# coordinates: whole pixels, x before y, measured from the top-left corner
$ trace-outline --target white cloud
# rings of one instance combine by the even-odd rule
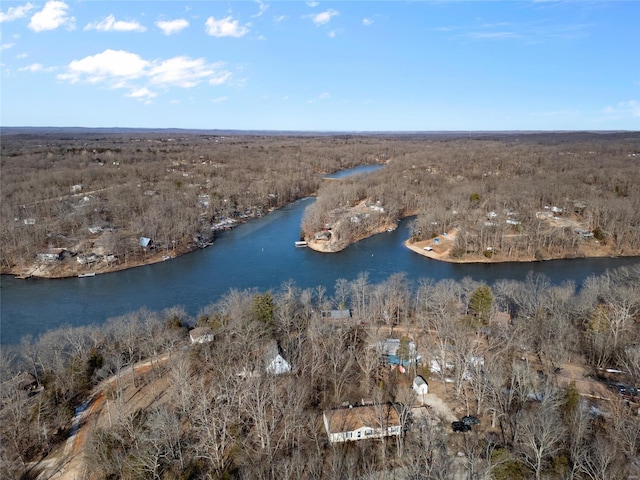
[[[46,3],[43,9],[33,15],[28,26],[32,31],[39,32],[50,30],[54,30],[62,26],[66,26],[69,30],[75,28],[75,18],[67,14],[68,5],[62,1],[52,0]]]
[[[0,44],[0,51],[3,50],[9,49],[15,46],[15,44],[13,43],[3,43],[5,44]]]
[[[190,88],[195,86],[202,81],[206,79],[211,79],[216,73],[215,69],[218,65],[207,64],[203,58],[193,59],[186,56],[178,56],[161,62],[151,67],[148,74],[150,78],[151,83],[175,86],[186,88]]]
[[[223,96],[215,98],[211,99],[212,103],[219,103],[224,102],[228,100],[228,97],[226,96]]]
[[[47,72],[54,71],[56,67],[49,67],[45,68],[42,64],[38,63],[33,63],[33,64],[23,67],[22,67],[17,70],[22,71],[26,71],[34,73],[39,72]]]
[[[338,30],[333,30],[329,32],[328,31],[328,36],[331,38],[335,38],[338,32]]]
[[[14,7],[9,7],[6,12],[0,12],[0,23],[8,21],[12,21],[21,18],[25,17],[29,11],[35,7],[32,3],[28,3],[22,6]]]
[[[185,19],[176,19],[169,21],[158,21],[154,24],[166,35],[170,35],[178,33],[189,26],[189,22]]]
[[[88,56],[82,59],[72,61],[67,68],[67,73],[58,75],[59,79],[68,81],[75,83],[81,80],[87,81],[91,83],[96,83],[110,79],[133,79],[138,78],[144,75],[149,63],[136,54],[120,50],[117,51],[108,49],[103,52],[92,56]]]
[[[113,31],[124,32],[142,32],[146,31],[146,27],[135,21],[128,21],[116,20],[113,15],[108,15],[107,17],[100,21],[87,24],[84,28],[85,31],[94,30],[105,32]]]
[[[28,54],[26,53],[21,53],[15,56],[17,57],[15,58],[19,59],[23,59],[28,57]]]
[[[137,99],[147,104],[151,102],[151,99],[155,98],[158,95],[145,87],[141,87],[143,88],[138,88],[133,90],[128,94],[126,96]]]
[[[255,15],[252,17],[259,17],[263,15],[265,11],[269,8],[269,5],[264,3],[260,0],[256,0],[256,4],[257,2],[259,6],[259,12]]]
[[[192,88],[203,82],[213,85],[220,85],[228,82],[231,78],[231,72],[224,70],[222,63],[208,63],[202,58],[191,58],[187,56],[178,56],[167,59],[147,60],[134,53],[121,50],[112,50],[108,49],[101,53],[73,61],[67,66],[66,72],[56,76],[59,80],[76,83],[81,81],[96,84],[102,84],[113,89],[124,88],[131,90],[127,96],[148,102],[157,95],[148,87],[153,86],[164,88],[176,87],[183,88]]]
[[[636,100],[630,100],[628,101],[619,102],[614,106],[607,106],[602,112],[608,115],[620,117],[625,116],[640,117],[640,103]]]
[[[363,18],[362,23],[365,26],[369,26],[373,24],[374,22],[374,20],[368,17],[364,17],[366,18]]]
[[[249,28],[239,25],[237,20],[232,20],[231,15],[221,20],[217,20],[213,17],[209,17],[205,22],[207,34],[216,37],[225,37],[229,36],[238,38],[243,36],[249,32]]]
[[[315,1],[309,1],[305,3],[310,7],[315,7],[319,5],[319,2]]]
[[[274,16],[273,19],[275,23],[279,23],[286,19],[288,17],[285,15],[282,15],[278,16]]]
[[[330,21],[332,17],[339,15],[339,12],[333,9],[329,9],[318,14],[307,16],[310,17],[315,25],[318,26],[326,24]]]

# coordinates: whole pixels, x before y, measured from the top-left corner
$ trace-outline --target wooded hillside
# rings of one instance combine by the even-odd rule
[[[350,178],[324,184],[315,203],[307,208],[303,222],[303,229],[308,239],[317,238],[318,233],[331,229],[328,250],[337,251],[369,232],[392,228],[398,218],[417,214],[413,230],[413,241],[418,242],[456,231],[455,245],[448,258],[452,260],[532,260],[607,255],[639,255],[640,248],[640,135],[630,133],[593,135],[526,135],[492,139],[458,139],[434,141],[407,139],[401,143],[390,143],[385,151],[387,164],[384,169],[361,178]]]
[[[366,273],[351,282],[338,278],[332,295],[321,287],[304,291],[289,283],[274,292],[232,291],[191,319],[179,307],[161,312],[138,311],[110,321],[105,325],[50,331],[38,339],[26,338],[19,348],[2,350],[1,473],[3,478],[34,478],[40,470],[50,473],[62,467],[62,478],[230,478],[299,479],[367,478],[388,475],[400,478],[556,479],[631,478],[640,474],[640,398],[634,388],[640,386],[640,270],[623,268],[586,281],[578,292],[573,282],[553,287],[545,277],[530,275],[524,282],[500,281],[491,287],[471,280],[409,283],[403,275],[395,275],[380,284],[370,284]],[[323,413],[345,405],[370,404],[384,413],[390,404],[402,422],[402,435],[378,439],[360,439],[344,444],[330,444],[322,419]],[[386,360],[378,345],[390,338],[399,339],[398,358],[410,359],[404,370]],[[267,370],[266,355],[272,354],[274,345],[292,368],[280,374]],[[212,340],[188,346],[187,325],[207,328]],[[471,415],[480,421],[464,434],[452,431],[452,421]],[[429,394],[419,396],[410,388],[416,373],[428,381]],[[336,319],[321,313],[349,308],[351,317]],[[83,405],[88,413],[77,422],[72,421],[75,407]]]

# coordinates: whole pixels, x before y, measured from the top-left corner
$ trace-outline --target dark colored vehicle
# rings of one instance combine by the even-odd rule
[[[452,430],[455,432],[466,432],[471,431],[471,426],[464,423],[464,422],[459,421],[456,421],[452,422]]]
[[[462,417],[461,422],[468,426],[477,425],[481,422],[480,421],[477,417],[473,416],[466,416]]]

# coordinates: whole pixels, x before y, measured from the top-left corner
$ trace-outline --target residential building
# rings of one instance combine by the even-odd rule
[[[401,365],[405,367],[422,361],[422,357],[417,352],[415,343],[410,340],[406,340],[406,352],[401,350],[401,339],[388,339],[378,343],[377,346],[386,363],[390,365]]]
[[[396,436],[400,435],[402,427],[398,413],[392,405],[388,404],[353,406],[326,411],[323,414],[324,425],[331,443],[335,443]]]
[[[208,327],[197,327],[189,331],[190,339],[192,344],[198,343],[201,344],[210,342],[214,340],[214,334],[212,329]]]

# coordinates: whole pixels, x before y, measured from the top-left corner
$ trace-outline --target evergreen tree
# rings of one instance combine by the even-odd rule
[[[488,285],[482,283],[472,294],[469,303],[469,308],[480,320],[484,324],[488,323],[493,301],[493,297],[491,289]]]

